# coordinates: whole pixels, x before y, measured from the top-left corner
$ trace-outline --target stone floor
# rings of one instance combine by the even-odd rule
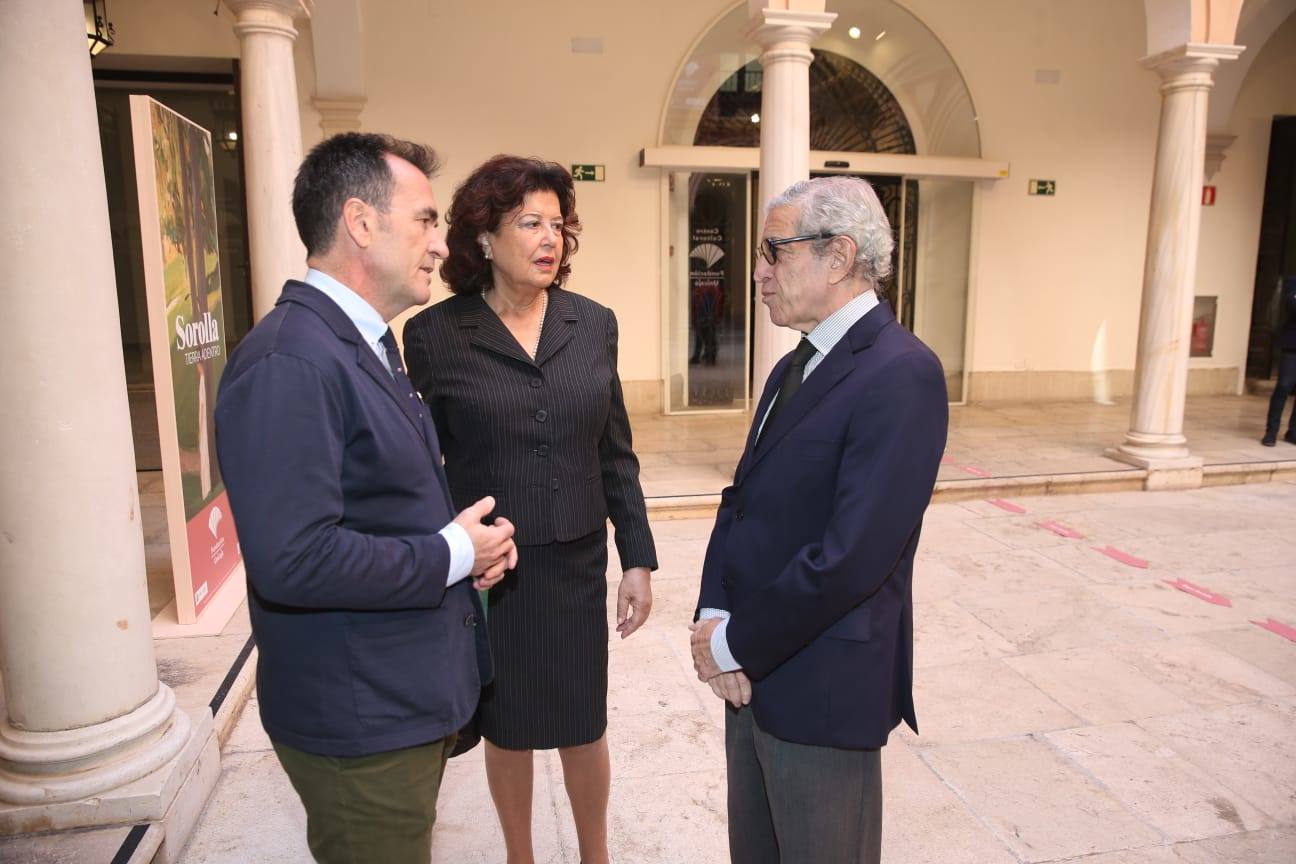
[[[1074,861],[1090,864],[1290,864],[1296,860],[1296,644],[1251,622],[1273,620],[1296,624],[1296,482],[1177,491],[1014,498],[1015,513],[980,500],[931,507],[915,576],[916,694],[922,736],[900,730],[884,752],[884,861],[900,864],[985,864]],[[611,645],[610,739],[614,777],[610,816],[613,859],[619,864],[727,861],[721,703],[691,674],[686,640],[709,521],[654,522],[662,567],[654,579],[656,610],[642,632]],[[303,811],[271,753],[252,702],[227,744],[220,783],[183,856],[185,864],[307,861]],[[432,848],[436,862],[502,862],[502,842],[486,787],[479,749],[449,765]],[[539,862],[577,862],[576,843],[556,753],[537,754],[534,831]],[[978,464],[1006,464],[1013,449],[997,434],[983,436],[997,451],[976,453]],[[1166,583],[1181,578],[1228,599],[1230,606],[1212,604]],[[1002,419],[1002,436],[1021,438],[1011,409],[983,412]],[[1083,410],[1057,411],[1057,425],[1089,423]],[[724,436],[698,420],[697,439]],[[1203,446],[1210,431],[1198,416]]]
[[[1108,405],[1080,402],[1038,403],[990,403],[951,407],[949,442],[938,477],[939,482],[1013,477],[1135,470],[1130,466],[1107,458],[1103,451],[1120,443],[1128,427],[1130,412],[1128,400]],[[711,494],[728,485],[745,439],[749,421],[744,414],[638,416],[632,417],[635,446],[643,467],[645,495],[651,498]],[[1260,445],[1268,399],[1260,396],[1202,396],[1188,399],[1184,427],[1193,453],[1212,465],[1296,460],[1296,447],[1282,444],[1273,449]]]

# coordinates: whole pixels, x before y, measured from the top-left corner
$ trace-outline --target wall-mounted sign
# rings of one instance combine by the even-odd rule
[[[1202,206],[1214,206],[1216,199],[1216,187],[1212,185],[1204,185],[1202,192]]]
[[[1056,180],[1047,179],[1030,179],[1028,182],[1028,195],[1054,196],[1056,191]]]
[[[605,179],[605,169],[604,165],[598,164],[571,164],[571,173],[574,181],[586,181],[603,182]]]

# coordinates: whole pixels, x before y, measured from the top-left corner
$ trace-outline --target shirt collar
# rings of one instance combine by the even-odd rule
[[[817,353],[826,356],[845,335],[849,329],[880,303],[875,290],[868,290],[855,297],[821,322],[807,334],[808,340],[815,346]]]
[[[312,268],[307,270],[304,281],[319,290],[336,303],[355,325],[366,342],[372,346],[379,345],[389,326],[371,305],[356,293],[329,275]]]

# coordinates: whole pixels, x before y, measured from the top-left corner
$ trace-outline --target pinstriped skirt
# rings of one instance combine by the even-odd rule
[[[499,748],[524,750],[577,746],[598,740],[606,731],[608,674],[607,567],[607,530],[603,528],[575,541],[518,547],[518,567],[489,592],[487,624],[496,672],[493,683],[482,690],[479,726],[484,737]]]

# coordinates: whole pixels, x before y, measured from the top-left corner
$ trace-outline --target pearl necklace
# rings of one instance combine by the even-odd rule
[[[535,339],[528,353],[534,360],[538,354],[538,349],[540,340],[543,330],[544,321],[547,310],[548,296],[548,289],[542,289],[540,293],[541,308],[540,309],[540,318]],[[535,301],[533,299],[532,303],[521,307],[515,307],[513,311],[517,312],[529,310]],[[489,307],[489,302],[487,299],[487,289],[484,288],[481,292],[482,299]]]

